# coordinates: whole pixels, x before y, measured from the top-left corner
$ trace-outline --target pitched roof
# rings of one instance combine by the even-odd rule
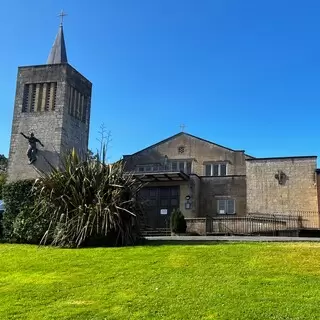
[[[185,132],[181,132],[177,134],[176,134],[161,141],[157,143],[143,149],[130,155],[131,156],[135,155],[148,149],[153,148],[157,146],[167,142],[176,138],[183,135],[196,139],[200,140],[202,141],[213,145],[230,151],[237,152],[241,151],[245,152],[242,150],[236,150],[229,148],[223,146],[212,142],[201,138],[190,134]],[[246,155],[247,156],[253,158],[252,156]]]
[[[58,31],[58,32],[48,57],[47,64],[57,64],[68,63],[66,49],[65,43],[63,30],[63,26],[61,24]]]

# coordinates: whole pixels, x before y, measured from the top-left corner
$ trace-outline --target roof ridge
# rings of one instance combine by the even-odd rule
[[[199,137],[193,135],[182,131],[178,133],[167,138],[149,146],[138,151],[130,155],[131,156],[138,154],[148,149],[153,148],[159,145],[177,137],[182,135],[186,135],[195,139],[197,139],[205,142],[216,146],[233,152],[244,152],[244,150],[237,150],[226,147],[213,142]],[[127,156],[129,156],[128,154]]]

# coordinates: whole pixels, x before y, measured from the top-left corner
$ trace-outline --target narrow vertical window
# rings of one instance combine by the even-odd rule
[[[213,165],[213,169],[212,172],[213,170],[212,175],[214,176],[218,176],[219,174],[219,165]]]
[[[49,111],[49,109],[51,97],[52,92],[51,88],[51,84],[49,82],[47,85],[46,100],[45,107],[45,111]]]
[[[74,88],[72,88],[72,92],[71,107],[71,116],[74,116],[75,113],[74,110],[76,95],[76,92]]]
[[[87,98],[85,97],[84,96],[83,109],[82,122],[85,123],[86,123],[87,119]]]
[[[22,108],[22,112],[26,112],[28,111],[29,99],[29,86],[30,86],[29,84],[25,84],[24,86],[23,99]]]
[[[32,86],[31,100],[30,111],[30,112],[34,112],[35,111],[36,99],[36,84],[34,84],[30,86]]]
[[[52,95],[51,110],[54,111],[56,106],[57,90],[57,84],[56,82],[52,84]]]
[[[47,96],[47,89],[48,85],[47,83],[43,83],[42,94],[41,101],[41,105],[40,109],[41,111],[45,111],[46,102]]]
[[[68,90],[67,88],[68,96],[68,114],[72,113],[71,112],[71,90],[72,90],[70,85],[68,85]]]
[[[221,164],[220,167],[220,174],[218,175],[222,176],[226,176],[226,164]]]
[[[76,119],[79,119],[80,121],[80,115],[81,99],[81,95],[78,91],[77,93],[77,97],[76,110],[76,116],[75,114]]]
[[[192,164],[190,161],[187,161],[186,166],[186,172],[187,174],[191,174]]]
[[[35,104],[35,108],[34,108],[36,112],[39,112],[40,111],[41,101],[41,95],[42,84],[38,83],[37,85],[36,83],[36,87]]]

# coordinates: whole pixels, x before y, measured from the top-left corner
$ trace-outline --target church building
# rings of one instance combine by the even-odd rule
[[[319,183],[316,156],[301,156],[266,158],[257,158],[248,154],[243,150],[235,150],[195,136],[184,132],[175,135],[135,153],[123,157],[127,171],[132,173],[145,185],[140,192],[140,198],[145,202],[146,214],[145,224],[150,228],[168,228],[168,220],[173,209],[179,208],[187,219],[188,228],[203,234],[209,219],[218,221],[221,225],[222,218],[226,221],[225,228],[233,228],[229,223],[243,224],[249,216],[255,218],[254,225],[271,225],[267,220],[271,217],[278,217],[277,224],[285,224],[286,217],[290,217],[290,224],[293,216],[303,222],[304,227],[319,228]]]
[[[88,146],[92,83],[68,63],[62,20],[58,32],[48,57],[46,64],[19,67],[18,70],[12,127],[9,156],[8,171],[8,178],[10,182],[17,180],[37,178],[39,170],[48,171],[51,165],[58,166],[61,160],[61,156],[66,152],[74,148],[80,155],[87,152]],[[63,20],[64,15],[62,11],[60,15]],[[35,144],[38,150],[34,152]]]

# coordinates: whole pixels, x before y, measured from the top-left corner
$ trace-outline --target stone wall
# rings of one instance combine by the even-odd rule
[[[47,65],[24,67],[19,67],[16,88],[16,94],[14,108],[10,146],[8,170],[8,182],[23,179],[32,179],[38,176],[37,169],[49,171],[48,161],[55,166],[59,164],[62,146],[69,149],[74,146],[78,149],[87,150],[89,129],[91,86],[90,82],[80,75],[70,66],[66,64],[58,65]],[[47,110],[35,110],[31,112],[22,109],[25,101],[25,84],[53,83],[57,83],[54,108]],[[89,95],[87,111],[88,113],[88,122],[80,125],[79,121],[70,120],[67,115],[67,82],[72,78],[77,78],[76,81],[86,87],[86,91]],[[28,141],[19,133],[21,132],[30,135],[31,131],[44,144],[44,148],[39,146],[38,160],[32,165],[28,165],[28,160],[26,154],[28,146]],[[76,143],[79,136],[82,143]]]
[[[218,215],[217,202],[218,199],[235,199],[235,207],[237,216],[245,215],[246,211],[246,176],[233,176],[229,177],[227,176],[225,177],[201,177],[201,184],[200,207],[200,216],[214,216]]]
[[[207,226],[207,219],[205,218],[186,218],[187,229],[186,232],[189,233],[193,233],[201,235],[206,235],[208,227]]]
[[[202,139],[197,138],[187,134],[182,133],[150,147],[130,156],[123,156],[127,164],[127,170],[134,170],[136,164],[145,164],[162,163],[165,155],[171,160],[193,160],[192,172],[200,176],[205,176],[205,162],[211,162],[226,161],[228,166],[227,171],[228,175],[245,175],[245,159],[249,157],[243,153],[245,151],[237,151],[223,147]],[[178,153],[179,146],[184,146],[185,150],[183,154]]]
[[[247,174],[247,209],[248,213],[259,213],[266,214],[304,212],[318,212],[318,202],[316,178],[315,169],[316,171],[316,157],[294,157],[290,158],[258,159],[247,160],[246,172]],[[282,184],[274,177],[282,172],[284,176]]]
[[[75,148],[80,155],[84,155],[88,148],[89,130],[90,125],[91,103],[91,98],[92,84],[72,67],[68,66],[67,69],[67,74],[66,87],[70,87],[75,88],[75,90],[85,97],[84,104],[85,114],[83,119],[79,119],[73,116],[68,112],[68,108],[64,108],[63,128],[61,141],[62,145],[62,151],[65,152],[70,151],[70,148]],[[66,89],[66,107],[70,102],[70,98],[68,94],[70,91]]]

